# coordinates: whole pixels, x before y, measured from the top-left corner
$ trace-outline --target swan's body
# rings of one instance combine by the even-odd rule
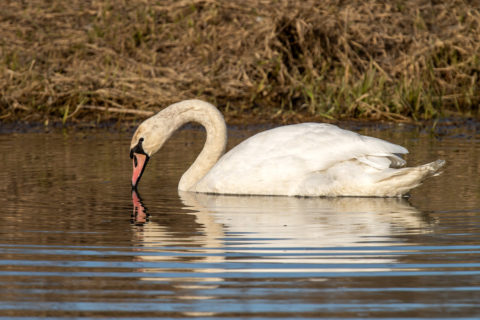
[[[244,141],[224,155],[226,143],[226,127],[222,115],[213,105],[199,100],[187,100],[172,105],[142,123],[133,136],[131,147],[131,154],[134,158],[134,172],[131,185],[136,186],[150,156],[157,152],[174,131],[186,122],[198,122],[206,128],[207,138],[204,148],[193,164],[182,177],[178,186],[179,190],[205,193],[302,196],[372,196],[387,197],[402,196],[430,176],[436,175],[445,162],[440,160],[416,167],[404,168],[405,162],[399,155],[409,153],[405,148],[379,139],[360,135],[329,124],[307,123],[285,126],[265,131],[255,135]]]

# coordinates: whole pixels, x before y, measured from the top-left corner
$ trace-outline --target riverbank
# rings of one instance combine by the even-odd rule
[[[230,123],[274,122],[283,123],[317,120],[357,119],[410,122],[435,120],[445,116],[479,117],[480,91],[480,5],[457,0],[444,3],[416,0],[387,5],[381,1],[273,1],[247,0],[241,4],[211,0],[146,2],[137,0],[127,2],[102,0],[93,2],[32,0],[25,3],[10,1],[3,5],[0,14],[0,120],[6,122],[17,121],[47,123],[134,121],[145,117],[176,101],[189,98],[201,98],[217,105]]]

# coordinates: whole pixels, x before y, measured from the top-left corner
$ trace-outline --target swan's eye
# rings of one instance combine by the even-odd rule
[[[134,167],[137,167],[138,163],[137,158],[134,154],[133,157],[134,163]]]
[[[143,142],[144,140],[144,138],[142,136],[139,140],[139,142]]]

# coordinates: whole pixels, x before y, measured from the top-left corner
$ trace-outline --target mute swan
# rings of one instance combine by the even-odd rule
[[[441,160],[415,167],[402,168],[406,162],[399,155],[408,153],[406,148],[375,138],[361,135],[330,124],[310,123],[283,126],[259,133],[247,139],[224,155],[227,136],[226,124],[222,115],[212,104],[199,100],[186,100],[171,105],[140,124],[133,136],[131,143],[130,156],[133,160],[132,188],[136,188],[150,157],[159,150],[168,138],[182,125],[189,122],[197,122],[205,127],[207,136],[204,148],[190,167],[182,176],[178,186],[178,190],[203,193],[300,196],[363,196],[396,197],[403,195],[427,178],[438,174],[445,161]]]

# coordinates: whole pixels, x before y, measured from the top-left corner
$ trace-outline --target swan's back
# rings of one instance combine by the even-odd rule
[[[405,162],[399,155],[409,153],[405,148],[380,139],[360,135],[329,124],[305,123],[276,128],[259,133],[244,141],[224,155],[218,162],[197,185],[195,191],[202,192],[233,194],[255,194],[313,196],[360,195],[397,196],[395,188],[389,187],[389,194],[383,194],[381,190],[375,190],[375,184],[388,179],[391,175],[412,168],[395,169],[403,166]]]
[[[403,165],[404,161],[394,154],[404,154],[409,152],[405,148],[380,139],[360,135],[354,132],[342,129],[334,125],[313,123],[304,123],[294,125],[284,126],[262,132],[255,135],[244,141],[223,157],[221,161],[241,156],[251,159],[252,163],[260,163],[267,160],[289,157],[297,158],[305,161],[312,162],[316,170],[323,170],[340,161],[367,156],[388,157],[396,158]]]

